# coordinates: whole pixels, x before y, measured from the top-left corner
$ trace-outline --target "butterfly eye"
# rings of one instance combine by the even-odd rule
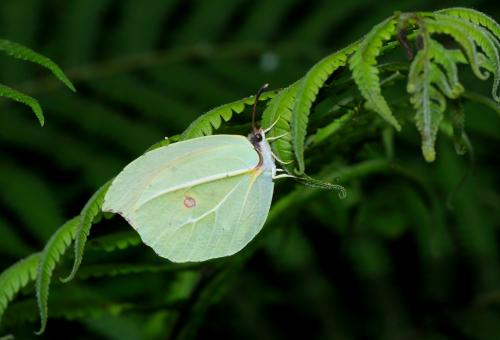
[[[262,142],[264,138],[263,137],[262,131],[257,130],[253,130],[248,136],[249,141],[255,146],[257,146],[258,143]]]

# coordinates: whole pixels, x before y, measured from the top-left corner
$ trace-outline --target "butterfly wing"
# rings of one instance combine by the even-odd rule
[[[143,205],[132,217],[131,222],[137,225],[137,229],[145,243],[153,248],[159,255],[175,262],[202,261],[214,258],[231,255],[242,249],[261,229],[267,217],[271,202],[273,190],[273,183],[270,177],[265,178],[253,172],[198,185],[159,196]],[[194,202],[195,206],[185,204],[186,197]]]
[[[271,203],[273,183],[270,175],[263,176],[261,169],[256,167],[259,162],[259,155],[244,136],[224,135],[217,135],[199,138],[178,143],[151,151],[129,164],[115,179],[105,198],[102,210],[120,213],[138,232],[144,243],[150,246],[161,256],[177,262],[200,261],[232,254],[244,247],[258,232],[264,223]]]

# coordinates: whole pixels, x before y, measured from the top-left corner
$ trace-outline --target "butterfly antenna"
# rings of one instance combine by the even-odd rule
[[[259,89],[255,96],[255,100],[253,105],[252,118],[252,127],[255,131],[257,129],[256,122],[256,118],[255,120],[256,114],[256,109],[257,103],[262,92],[268,88],[269,84],[267,83],[266,83]]]

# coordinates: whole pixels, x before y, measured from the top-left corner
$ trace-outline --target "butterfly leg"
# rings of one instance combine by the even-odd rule
[[[277,175],[273,176],[273,181],[274,179],[287,178],[297,178],[296,176],[288,174],[279,174],[281,175]]]
[[[285,133],[278,136],[266,138],[267,141],[270,142],[270,143],[275,141],[289,134],[288,132]]]
[[[268,132],[276,125],[280,118],[280,116],[278,116],[278,117],[268,128],[264,130],[264,134],[266,134]]]
[[[293,160],[288,161],[284,161],[279,158],[272,152],[271,153],[272,156],[278,163],[286,165],[289,164],[293,163]]]

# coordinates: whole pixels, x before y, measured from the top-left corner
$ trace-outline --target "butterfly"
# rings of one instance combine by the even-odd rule
[[[266,220],[270,209],[274,188],[274,179],[289,176],[285,174],[277,175],[275,159],[265,133],[274,126],[270,126],[266,131],[255,124],[256,104],[261,93],[267,88],[267,84],[260,88],[255,97],[252,116],[252,130],[248,137],[237,135],[211,135],[179,142],[149,151],[126,166],[113,181],[105,197],[102,210],[120,214],[138,233],[145,244],[149,246],[160,256],[175,262],[197,262],[232,255],[246,246],[261,230]]]

